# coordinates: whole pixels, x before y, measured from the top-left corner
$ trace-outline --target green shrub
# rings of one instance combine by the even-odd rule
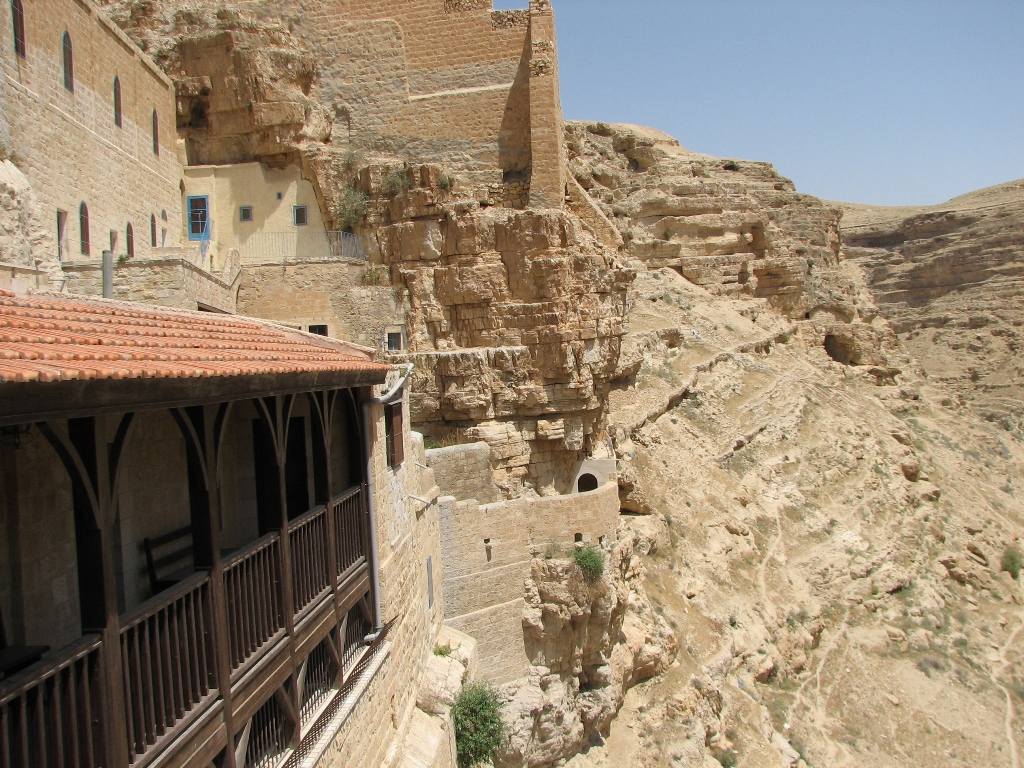
[[[363,285],[372,286],[385,286],[390,284],[390,270],[384,265],[370,265],[363,270],[362,281]]]
[[[592,547],[582,547],[573,550],[572,557],[577,567],[580,571],[585,581],[590,584],[597,582],[603,574],[604,570],[604,560],[600,551]]]
[[[738,764],[738,758],[734,750],[712,749],[712,757],[724,768],[735,768]]]
[[[1021,571],[1024,566],[1024,557],[1018,549],[1013,546],[1009,546],[1004,551],[1001,562],[1001,570],[1009,573],[1016,580],[1018,579]]]
[[[495,688],[485,683],[473,683],[463,688],[456,698],[451,711],[457,750],[457,760],[459,768],[467,768],[492,762],[496,752],[501,746],[505,733],[505,727],[500,716],[500,704]]]
[[[351,187],[344,187],[334,211],[334,216],[339,227],[345,231],[351,231],[355,227],[362,223],[367,211],[368,198],[366,194]]]
[[[453,650],[450,643],[447,643],[443,645],[435,645],[433,651],[433,655],[440,657],[446,657],[450,656]]]
[[[407,171],[403,168],[396,168],[389,173],[384,179],[382,183],[382,189],[385,195],[389,197],[393,197],[411,187],[411,180]]]
[[[437,184],[439,188],[445,191],[450,191],[454,182],[452,177],[445,173],[441,173],[438,178]]]

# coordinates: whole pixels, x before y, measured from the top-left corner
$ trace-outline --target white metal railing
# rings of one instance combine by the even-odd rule
[[[349,232],[316,230],[303,228],[292,231],[261,231],[245,235],[235,234],[235,246],[239,251],[241,260],[248,263],[339,259],[361,262],[366,258],[361,238]]]

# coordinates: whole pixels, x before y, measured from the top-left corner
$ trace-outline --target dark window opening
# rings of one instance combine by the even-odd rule
[[[427,557],[426,564],[427,586],[428,604],[428,608],[433,608],[434,602],[434,585],[432,563],[432,557]]]
[[[599,485],[598,479],[593,474],[587,473],[580,476],[578,480],[578,491],[581,493],[592,491],[597,489]]]
[[[390,352],[396,352],[404,349],[403,338],[403,333],[400,331],[396,332],[387,332],[387,350]]]
[[[583,534],[581,533],[575,533],[574,536],[574,543],[582,543],[583,541]]]
[[[393,469],[400,467],[404,460],[404,443],[402,402],[385,406],[385,435],[388,466]]]
[[[135,253],[134,231],[131,223],[129,222],[126,227],[126,252],[129,258],[134,257]]]
[[[151,244],[152,248],[156,248],[158,243],[157,238],[157,227],[156,218],[155,214],[151,214],[150,224]]]
[[[70,35],[65,31],[63,35],[62,47],[63,49],[63,82],[65,89],[72,93],[74,92],[74,76],[73,47]]]
[[[80,236],[80,248],[82,255],[90,256],[90,241],[89,218],[89,212],[86,203],[81,202],[79,212]]]
[[[58,210],[57,213],[57,238],[58,260],[63,261],[67,256],[67,212]]]
[[[114,118],[114,122],[117,127],[123,127],[122,116],[122,100],[121,87],[119,78],[115,76],[113,86],[113,96]]]
[[[285,466],[285,481],[286,501],[288,518],[293,519],[307,512],[311,507],[308,482],[309,478],[305,422],[303,417],[294,417],[290,419],[287,438]]]
[[[239,209],[239,222],[253,222],[253,210],[252,206],[241,206]]]
[[[307,206],[294,206],[293,210],[294,224],[296,226],[305,226],[308,222],[308,211]]]
[[[14,46],[16,54],[22,58],[26,58],[27,53],[25,35],[25,27],[24,10],[22,0],[12,0],[12,15],[14,39]]]
[[[157,111],[155,108],[152,113],[152,134],[153,154],[159,157],[160,151],[159,128],[159,120]]]
[[[323,336],[328,336],[328,326],[325,324],[317,324],[308,326],[308,332],[312,334]]]

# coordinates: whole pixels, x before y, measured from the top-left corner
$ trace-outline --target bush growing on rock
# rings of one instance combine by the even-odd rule
[[[500,716],[500,705],[496,690],[486,683],[473,683],[463,688],[455,699],[451,712],[456,741],[458,767],[467,768],[492,762],[496,752],[501,746],[505,733],[505,727]]]
[[[577,567],[581,572],[584,579],[588,584],[592,584],[598,581],[604,573],[604,561],[602,555],[596,548],[590,547],[584,547],[575,549],[572,556]]]
[[[1007,572],[1016,580],[1018,579],[1021,571],[1024,566],[1024,557],[1016,547],[1011,546],[1006,548],[1003,554],[1001,562],[1001,570]]]

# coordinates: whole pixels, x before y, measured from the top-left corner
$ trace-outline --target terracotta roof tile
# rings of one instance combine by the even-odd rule
[[[310,335],[251,318],[161,308],[127,302],[48,295],[18,296],[0,290],[0,382],[44,382],[79,379],[179,378],[322,372],[387,372],[392,366],[374,361],[372,351],[343,342]]]

